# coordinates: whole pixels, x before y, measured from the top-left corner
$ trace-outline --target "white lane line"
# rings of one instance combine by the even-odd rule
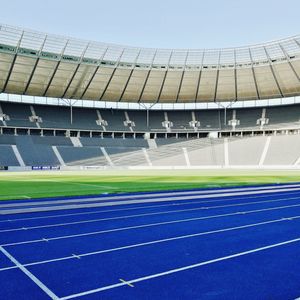
[[[210,195],[214,194],[216,195],[229,192],[236,193],[247,191],[260,191],[269,190],[275,192],[279,191],[286,188],[295,188],[300,187],[300,184],[294,184],[290,185],[270,186],[259,187],[255,187],[233,188],[229,189],[209,190],[201,191],[203,190],[189,191],[183,191],[175,192],[177,191],[146,194],[135,194],[133,195],[129,194],[117,196],[118,195],[112,196],[108,196],[95,198],[73,199],[62,200],[40,201],[33,201],[27,204],[33,206],[37,206],[46,204],[60,204],[92,202],[114,200],[129,199],[136,199],[136,198],[140,199],[166,197],[170,196],[175,197],[179,197],[183,195]],[[24,203],[17,203],[5,204],[1,203],[0,207],[17,207],[22,205]],[[57,181],[52,180],[56,183]]]
[[[166,202],[177,200],[178,201],[196,199],[216,198],[220,198],[232,196],[236,195],[238,196],[258,194],[265,194],[274,193],[274,190],[268,190],[266,191],[260,191],[259,193],[255,191],[251,192],[230,193],[226,193],[214,195],[198,195],[197,197],[193,196],[184,196],[180,198],[176,197],[156,198],[152,199],[120,201],[108,202],[95,203],[89,204],[79,204],[55,206],[47,206],[34,208],[16,209],[12,209],[0,210],[0,215],[22,213],[26,213],[47,211],[62,210],[71,209],[86,208],[95,207],[114,206],[132,204],[143,203]],[[287,192],[291,191],[300,190],[300,188],[295,188],[293,189],[281,189],[280,192]]]
[[[116,200],[129,199],[127,198],[133,199],[155,198],[172,196],[177,197],[184,195],[190,195],[217,194],[225,192],[238,192],[246,190],[267,190],[271,188],[265,187],[260,187],[258,188],[243,188],[233,189],[211,190],[203,191],[199,190],[193,191],[167,192],[147,194],[137,194],[133,195],[129,194],[123,195],[108,196],[100,197],[77,199],[58,200],[44,201],[34,201],[27,203],[2,203],[0,207],[18,207],[27,204],[25,205],[35,206],[51,204],[56,203],[54,204],[75,203],[92,202],[113,200],[118,199]],[[275,186],[272,190],[276,190],[289,186],[280,187]],[[292,188],[296,187],[300,187],[300,185],[294,185],[296,186],[291,186]],[[58,182],[53,180],[45,180],[47,181],[51,181]],[[46,181],[44,180],[38,180],[41,181]]]
[[[293,198],[286,198],[284,199],[273,200],[263,201],[254,201],[236,204],[220,205],[218,206],[202,207],[186,209],[174,210],[165,211],[161,212],[147,213],[131,215],[127,215],[123,216],[113,217],[94,219],[79,221],[51,224],[46,225],[32,226],[16,228],[6,229],[0,230],[0,233],[11,232],[21,231],[25,230],[29,230],[45,228],[60,227],[65,226],[82,224],[100,222],[104,221],[119,220],[156,215],[160,215],[177,213],[194,211],[216,209],[220,208],[235,207],[250,205],[270,203],[287,201]],[[300,206],[300,204],[292,205],[288,207],[295,207]],[[299,199],[299,197],[295,197],[295,199]]]
[[[98,231],[94,232],[62,236],[50,238],[47,238],[47,241],[59,240],[63,239],[74,238],[78,237],[96,235],[128,230],[137,229],[158,226],[189,222],[218,218],[235,216],[238,215],[243,215],[257,213],[265,211],[270,211],[284,209],[296,206],[300,207],[300,204],[292,206],[284,206],[272,208],[267,208],[263,209],[238,212],[208,216],[203,217],[199,217],[169,221],[164,222],[152,223],[147,223],[149,224],[131,226]],[[33,243],[44,242],[44,239],[38,239],[34,240],[4,244],[1,246],[13,246]]]
[[[58,300],[59,298],[44,284],[35,276],[25,267],[17,260],[6,250],[2,247],[0,245],[0,251],[18,268],[26,275],[53,300]]]
[[[134,285],[128,282],[123,279],[119,279],[121,282],[131,287],[134,287]]]
[[[38,217],[18,218],[12,219],[0,220],[0,223],[4,223],[11,222],[9,223],[20,221],[34,220],[43,219],[57,218],[64,217],[84,215],[88,215],[104,213],[124,211],[127,211],[143,209],[149,209],[162,207],[175,206],[183,206],[202,203],[209,203],[222,202],[242,200],[248,199],[252,199],[263,198],[268,197],[268,195],[259,195],[257,196],[245,196],[241,198],[235,198],[237,197],[227,199],[211,200],[206,200],[208,201],[203,200],[197,201],[198,200],[193,200],[189,202],[181,203],[162,204],[158,205],[148,205],[132,207],[127,208],[103,210],[91,211],[76,213],[60,214],[40,216]],[[285,196],[290,195],[299,194],[299,190],[295,192],[288,192],[280,196],[280,192],[276,197],[281,196]],[[300,199],[300,197],[292,197],[290,198],[285,198],[281,199],[282,201],[292,199],[292,200],[296,199]]]
[[[67,296],[61,298],[61,300],[65,300],[72,299],[77,297],[84,296],[111,289],[123,286],[129,283],[132,284],[152,279],[172,274],[184,271],[219,262],[239,257],[258,252],[263,251],[282,246],[290,244],[300,242],[300,237],[295,239],[289,240],[274,244],[268,245],[263,247],[257,248],[242,252],[237,253],[230,255],[217,258],[210,260],[204,261],[194,264],[174,269],[172,269],[162,272],[126,281],[127,283],[118,283],[106,286],[101,287],[91,290]]]
[[[134,244],[107,249],[79,254],[68,256],[52,259],[24,264],[25,267],[31,266],[49,263],[60,261],[68,260],[76,258],[79,259],[82,257],[84,257],[96,255],[118,251],[135,248],[151,245],[168,242],[201,236],[210,235],[220,233],[250,228],[260,226],[267,225],[275,223],[294,220],[300,218],[300,215],[286,218],[285,217],[262,222],[226,228],[213,230],[204,232],[200,232],[192,234],[177,236],[174,237],[150,241],[136,244]],[[0,271],[5,271],[16,267],[6,267],[0,269]]]

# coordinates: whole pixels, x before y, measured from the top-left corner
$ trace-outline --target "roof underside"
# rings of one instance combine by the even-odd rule
[[[38,96],[44,96],[60,98],[152,103],[160,102],[173,103],[249,100],[295,96],[300,94],[300,36],[254,46],[228,49],[196,50],[181,50],[138,48],[77,40],[29,31],[0,24],[0,92]]]

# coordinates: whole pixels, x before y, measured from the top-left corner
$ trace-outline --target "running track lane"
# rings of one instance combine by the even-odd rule
[[[0,270],[0,281],[6,283],[0,292],[0,299],[47,299],[56,297],[92,299],[197,299],[201,298],[214,299],[259,299],[269,298],[276,299],[291,299],[299,296],[300,283],[299,267],[297,263],[300,252],[300,210],[300,199],[283,200],[292,196],[281,193],[279,198],[274,195],[261,199],[261,203],[238,206],[210,208],[217,205],[224,206],[224,202],[206,204],[210,207],[204,210],[180,211],[173,214],[172,221],[188,218],[203,218],[192,222],[181,222],[153,227],[146,227],[141,230],[129,230],[121,233],[113,231],[104,235],[98,234],[54,241],[12,245],[0,248],[0,260],[4,262],[2,268],[16,265],[14,269]],[[10,235],[27,240],[28,232],[33,231],[38,233],[55,235],[65,234],[66,226],[40,228],[9,232],[3,232],[3,237]],[[83,256],[78,256],[79,252],[86,253],[97,248],[108,250],[165,238],[166,241]],[[107,226],[106,222],[111,226],[119,220],[113,220],[85,223],[86,229],[101,230]],[[74,258],[27,266],[25,264],[44,258],[61,257],[66,254],[74,255]],[[153,221],[171,221],[169,214],[139,217],[146,225]],[[83,225],[79,223],[77,227],[68,228],[73,236]],[[130,224],[134,218],[122,219],[122,225]],[[186,238],[168,240],[184,235],[196,235]],[[230,215],[216,218],[211,216],[223,213]],[[282,201],[267,202],[273,198]],[[26,217],[35,217],[34,212]],[[216,231],[208,234],[194,234]],[[258,199],[248,199],[249,203]]]

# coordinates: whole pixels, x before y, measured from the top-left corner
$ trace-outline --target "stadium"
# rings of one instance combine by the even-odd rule
[[[300,294],[298,258],[299,254],[300,176],[300,36],[240,47],[213,49],[166,49],[125,46],[62,36],[0,24],[0,191],[0,239],[0,278],[5,285],[0,292],[0,299],[287,299],[296,299]]]

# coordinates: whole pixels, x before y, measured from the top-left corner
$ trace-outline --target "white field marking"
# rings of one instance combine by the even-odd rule
[[[113,187],[105,185],[101,185],[86,183],[82,183],[66,181],[62,181],[53,179],[48,179],[37,178],[33,179],[29,179],[28,181],[43,182],[52,182],[64,184],[69,185],[73,185],[88,186],[100,188],[106,187],[107,188],[113,188]]]
[[[26,275],[53,300],[59,299],[59,297],[58,297],[45,285],[36,277],[25,267],[8,252],[4,248],[0,246],[0,250],[10,261]]]
[[[16,197],[21,198],[32,199],[31,197],[22,195],[5,195],[1,194],[1,197],[5,197],[6,199],[3,201],[12,201],[16,200]]]
[[[134,287],[134,285],[128,282],[123,279],[119,279],[121,282],[131,287]]]
[[[298,242],[300,241],[300,237],[295,239],[289,240],[282,242],[265,246],[263,247],[252,249],[247,251],[241,252],[226,256],[221,257],[206,261],[204,261],[194,264],[174,269],[172,269],[162,272],[130,280],[126,283],[118,283],[102,287],[87,291],[67,296],[60,298],[60,300],[65,300],[72,299],[77,297],[84,296],[103,291],[123,286],[128,283],[132,284],[168,275],[200,267],[206,265],[235,258],[262,251]]]
[[[3,200],[11,200],[13,201],[23,197],[24,196],[19,194],[11,195],[1,194],[2,201]],[[31,192],[32,195],[39,194],[43,192],[48,192],[48,197],[51,197],[50,195],[52,195],[52,197],[65,197],[66,196],[60,196],[56,194],[54,193],[56,192],[50,192],[49,194],[49,190],[45,191],[45,190],[43,191]],[[114,189],[118,189],[118,187],[116,187],[105,185],[98,185],[94,187],[101,188],[108,188],[112,190]],[[31,197],[29,198],[35,201],[33,205],[39,205],[42,203],[40,202],[36,202],[33,197]],[[73,191],[74,193],[74,188],[73,187],[69,187],[69,188],[63,190],[66,191]],[[80,183],[69,183],[70,185],[73,184],[73,185],[76,184],[78,185]],[[52,200],[51,200],[53,204],[54,201],[56,202],[56,200]],[[58,203],[60,201],[58,200],[57,200]],[[85,185],[87,184],[83,184],[81,185]],[[13,206],[17,206],[17,203],[16,205]],[[77,189],[75,190],[76,192],[77,190]],[[5,197],[5,199],[3,199],[4,197]],[[6,198],[10,198],[8,199],[6,199]],[[92,189],[95,190],[97,189]],[[28,181],[30,181],[29,179]],[[42,181],[41,179],[40,181]],[[59,182],[58,180],[57,182]],[[80,191],[79,189],[78,191]]]
[[[121,216],[104,218],[84,220],[82,221],[77,221],[62,223],[51,224],[35,226],[22,227],[7,229],[0,230],[0,233],[11,232],[36,229],[45,228],[59,227],[64,226],[81,224],[92,223],[106,221],[117,220],[128,219],[132,218],[149,216],[169,214],[181,212],[186,212],[204,210],[232,207],[236,207],[249,205],[260,204],[279,202],[293,200],[292,198],[285,198],[281,199],[262,201],[254,201],[242,203],[234,204],[219,205],[206,207],[200,207],[187,209],[173,210],[159,212],[130,215]],[[295,205],[290,205],[285,207],[295,207],[300,206],[300,204]],[[299,197],[292,197],[296,199],[299,199]],[[284,207],[286,206],[281,206]]]
[[[276,223],[280,222],[289,221],[300,218],[300,214],[299,216],[295,216],[286,218],[275,219],[268,221],[233,227],[208,231],[185,235],[162,239],[156,240],[135,244],[108,249],[85,253],[79,254],[73,254],[69,256],[41,261],[24,264],[25,267],[44,264],[67,260],[74,259],[74,258],[79,259],[82,257],[84,257],[96,255],[118,251],[135,248],[151,245],[184,239],[214,234],[232,231],[244,229],[254,227]],[[16,268],[15,266],[11,267],[0,268],[0,271],[4,271]]]
[[[194,204],[207,203],[223,202],[250,199],[254,199],[267,197],[264,195],[259,195],[257,196],[251,196],[240,198],[233,198],[217,200],[209,200],[205,201],[201,200],[200,201],[194,200],[190,202],[180,203],[175,203],[167,204],[139,206],[135,207],[116,209],[102,210],[94,211],[90,211],[78,213],[60,214],[41,216],[37,217],[19,218],[12,219],[0,220],[0,223],[22,221],[31,220],[44,219],[64,217],[82,215],[87,215],[105,213],[111,212],[128,211],[142,209],[146,208],[147,209],[162,207],[175,206],[182,206]],[[279,200],[284,201],[300,199],[300,197],[290,197],[292,198],[286,198],[281,199]],[[300,193],[297,191],[295,192],[291,192],[285,193],[282,196],[297,194]]]
[[[98,207],[109,206],[114,206],[131,204],[142,203],[166,202],[176,200],[178,201],[195,199],[217,198],[234,196],[235,195],[239,196],[246,195],[260,194],[264,194],[275,193],[271,189],[266,191],[260,191],[259,193],[255,191],[251,192],[230,193],[226,193],[214,195],[201,195],[195,196],[184,196],[179,198],[177,197],[155,198],[155,199],[119,201],[111,202],[106,202],[87,204],[79,204],[55,206],[46,206],[35,208],[27,208],[0,210],[0,215],[32,212],[50,211],[57,210],[75,209],[82,208]],[[292,191],[296,191],[300,190],[300,188],[294,188],[292,189],[281,189],[280,192]]]
[[[234,188],[229,189],[213,190],[199,191],[201,190],[191,191],[184,191],[178,192],[174,191],[170,192],[152,193],[148,194],[137,194],[131,195],[131,194],[101,197],[97,198],[93,197],[94,198],[74,199],[62,200],[40,201],[34,201],[27,205],[36,206],[46,204],[50,204],[75,203],[79,202],[80,203],[86,202],[115,200],[116,199],[118,200],[132,198],[130,199],[141,198],[158,198],[163,196],[174,195],[173,197],[178,197],[184,195],[203,195],[215,194],[217,195],[226,192],[256,191],[272,190],[275,192],[279,191],[285,188],[295,188],[300,187],[300,184],[295,184],[291,185],[270,186],[258,187]],[[1,204],[0,207],[9,207],[20,206],[22,203],[15,203],[11,204]],[[60,182],[53,180],[41,180],[37,179],[36,181],[49,181]],[[77,184],[76,182],[71,184]]]
[[[277,210],[284,209],[296,206],[300,206],[300,205],[286,206],[271,208],[267,208],[263,209],[246,211],[242,212],[236,212],[224,214],[215,215],[211,216],[200,217],[184,219],[154,223],[124,227],[105,230],[79,234],[61,236],[57,237],[47,238],[47,241],[51,241],[78,237],[95,235],[123,231],[135,229],[145,228],[157,226],[167,225],[180,223],[197,221],[217,218],[228,217],[239,215],[253,214],[259,212]],[[13,246],[33,243],[44,242],[46,239],[35,239],[37,240],[32,240],[20,242],[10,243],[4,244],[1,246]]]

